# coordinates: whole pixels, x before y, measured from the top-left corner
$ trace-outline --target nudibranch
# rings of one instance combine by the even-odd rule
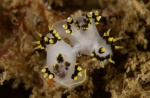
[[[99,14],[98,11],[93,11],[95,12],[89,12],[84,16],[73,17],[69,17],[65,20],[60,21],[55,23],[53,26],[53,28],[57,30],[59,34],[62,38],[68,38],[73,46],[74,51],[77,53],[83,54],[86,55],[90,55],[92,56],[92,60],[99,60],[103,66],[105,63],[106,65],[107,61],[108,61],[112,63],[115,63],[111,58],[113,54],[112,51],[114,49],[120,49],[124,47],[119,46],[115,46],[114,43],[119,40],[123,38],[122,37],[114,38],[109,36],[110,31],[111,29],[104,33],[103,37],[100,36],[97,29],[95,25],[99,24],[99,22],[101,18],[102,17],[97,14]]]
[[[44,77],[48,77],[49,79],[53,79],[57,82],[65,86],[70,88],[75,87],[82,84],[81,83],[86,79],[86,70],[83,70],[76,62],[76,54],[72,47],[63,41],[60,37],[56,30],[54,30],[50,28],[50,33],[45,36],[42,35],[38,33],[41,39],[40,41],[36,41],[36,43],[40,45],[35,48],[36,49],[46,49],[47,53],[47,62],[46,60],[47,65],[42,70],[43,74],[44,72]]]
[[[102,38],[100,35],[96,27],[96,25],[100,23],[99,22],[101,18],[99,15],[98,11],[92,11],[94,12],[89,12],[85,14],[87,15],[75,17],[69,17],[65,20],[60,21],[55,23],[53,26],[49,27],[49,29],[50,33],[49,33],[45,36],[38,34],[42,40],[35,42],[39,45],[34,49],[46,49],[47,53],[47,61],[46,59],[47,66],[41,70],[44,74],[44,77],[48,77],[49,79],[53,79],[57,82],[60,83],[65,86],[70,88],[75,87],[82,84],[85,81],[86,77],[86,69],[82,69],[81,66],[78,65],[76,61],[76,54],[82,54],[91,56],[94,61],[98,60],[103,67],[108,61],[112,63],[116,63],[111,59],[113,54],[113,49],[119,49],[124,48],[120,46],[116,46],[114,43],[119,40],[123,38],[121,37],[115,38],[110,36],[109,34],[111,29],[107,30],[103,35]],[[70,40],[71,45],[62,40],[66,38]]]

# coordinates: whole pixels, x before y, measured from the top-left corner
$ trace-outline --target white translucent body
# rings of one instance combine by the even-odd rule
[[[104,57],[108,55],[112,56],[112,52],[111,47],[110,45],[106,43],[106,40],[102,38],[99,34],[95,25],[95,24],[94,20],[91,24],[89,29],[87,30],[77,30],[74,23],[72,24],[71,25],[71,29],[73,33],[73,35],[67,34],[64,29],[62,25],[66,24],[66,21],[64,20],[57,22],[53,25],[53,29],[56,29],[58,33],[59,33],[61,37],[68,38],[73,46],[74,51],[77,53],[88,55],[91,55],[94,50],[96,54],[100,56],[98,57]],[[104,47],[106,51],[106,52],[101,54],[99,53],[98,52],[98,51],[100,47]],[[79,21],[79,22],[83,21],[84,17],[82,16],[73,18],[75,20]],[[103,61],[106,62],[107,62],[107,60]]]
[[[55,75],[54,79],[55,81],[64,85],[70,88],[75,87],[81,84],[82,83],[79,83],[83,81],[85,77],[85,72],[84,74],[82,70],[82,76],[77,79],[79,80],[74,81],[71,77],[75,70],[76,59],[76,55],[71,46],[66,43],[62,40],[61,41],[57,41],[57,43],[53,45],[51,44],[46,46],[47,56],[47,62],[48,68],[52,74],[53,73]],[[68,70],[65,70],[64,68],[65,74],[65,76],[63,77],[58,76],[60,75],[55,74],[54,68],[53,65],[56,64],[60,64],[56,61],[58,60],[56,59],[59,53],[61,53],[63,55],[64,59],[64,61],[67,61],[71,63],[70,68],[69,66]],[[49,33],[47,36],[47,37],[51,38],[52,37]],[[63,67],[65,66],[64,63],[60,63]]]

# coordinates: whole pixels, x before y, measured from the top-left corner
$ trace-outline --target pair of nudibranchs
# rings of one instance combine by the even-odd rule
[[[113,45],[116,41],[120,40],[123,37],[114,38],[109,36],[110,29],[106,32],[104,33],[103,37],[100,36],[95,25],[99,24],[99,22],[101,18],[99,15],[98,11],[92,11],[94,12],[89,12],[84,16],[74,17],[69,17],[65,20],[60,21],[55,23],[52,27],[49,27],[50,32],[45,36],[42,35],[38,33],[40,37],[40,41],[36,41],[36,45],[37,43],[39,45],[34,49],[46,49],[47,53],[47,62],[46,60],[47,66],[41,70],[44,74],[44,77],[48,77],[49,79],[53,79],[57,82],[65,86],[70,88],[78,86],[82,84],[86,79],[86,69],[82,69],[82,68],[76,61],[76,55],[79,54],[89,55],[92,56],[92,60],[99,60],[102,65],[106,64],[108,61],[112,63],[116,63],[111,59],[113,53],[112,52],[112,48],[117,49],[123,48],[121,46],[117,46]],[[62,40],[66,38],[70,40],[71,45]]]

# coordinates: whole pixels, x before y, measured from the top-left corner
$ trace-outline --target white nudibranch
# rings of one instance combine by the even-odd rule
[[[38,34],[40,36],[41,40],[35,42],[40,46],[38,46],[34,49],[46,49],[47,53],[47,66],[41,70],[44,74],[44,77],[49,77],[49,79],[53,79],[57,82],[60,83],[65,86],[70,88],[75,87],[82,84],[85,81],[86,77],[86,69],[82,69],[81,66],[78,65],[76,61],[76,54],[81,53],[79,54],[90,55],[94,61],[99,60],[101,65],[105,65],[108,61],[111,63],[115,63],[111,58],[113,54],[112,51],[114,49],[120,49],[123,47],[119,46],[115,46],[114,43],[119,40],[123,38],[122,37],[114,38],[109,36],[110,31],[111,29],[104,33],[103,37],[100,36],[95,25],[99,24],[99,22],[101,18],[102,17],[97,14],[99,14],[98,11],[88,12],[85,16],[81,16],[72,18],[73,17],[69,17],[65,20],[60,21],[55,23],[52,27],[49,28],[50,32],[50,33],[45,36]],[[73,47],[72,47],[61,39],[61,38],[65,38],[69,39]]]
[[[57,82],[65,86],[70,88],[75,87],[81,84],[86,78],[86,69],[82,70],[81,66],[79,66],[76,62],[76,53],[74,52],[72,47],[68,44],[63,41],[60,37],[57,31],[55,30],[50,29],[50,33],[45,36],[38,34],[42,40],[38,41],[35,42],[40,45],[35,48],[36,49],[42,49],[46,48],[47,54],[47,66],[44,66],[46,67],[42,69],[43,74],[44,72],[44,77],[48,77],[49,79],[53,79]]]

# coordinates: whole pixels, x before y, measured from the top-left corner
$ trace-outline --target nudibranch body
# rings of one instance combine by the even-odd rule
[[[82,69],[76,62],[76,54],[73,50],[73,48],[62,40],[61,39],[59,35],[56,30],[54,30],[50,29],[50,33],[45,36],[38,34],[41,38],[41,40],[36,42],[36,43],[40,45],[37,48],[43,49],[46,48],[47,54],[47,66],[44,66],[46,67],[42,69],[43,74],[44,72],[44,77],[48,77],[49,79],[53,79],[57,82],[65,86],[70,88],[75,87],[79,85],[81,85],[81,83],[85,81],[86,77],[86,70],[82,70]]]
[[[100,36],[95,25],[99,23],[101,16],[98,16],[98,12],[96,11],[94,12],[87,13],[85,17],[84,16],[74,17],[75,18],[69,17],[65,20],[60,21],[55,23],[53,26],[53,28],[57,30],[61,37],[66,38],[68,38],[73,46],[74,51],[77,53],[83,54],[86,55],[91,55],[93,56],[93,60],[97,60],[102,61],[103,64],[106,64],[107,62],[108,61],[112,63],[115,63],[111,58],[113,54],[112,53],[112,48],[117,48],[115,49],[123,48],[119,46],[113,46],[112,44],[116,41],[121,39],[121,37],[117,38],[109,37],[110,28],[106,33],[105,32],[103,37]]]
[[[79,82],[84,80],[85,75],[84,71],[81,71],[83,69],[79,69],[77,73],[75,72],[76,68],[76,66],[81,67],[77,65],[76,64],[76,55],[74,51],[73,52],[73,48],[62,40],[60,41],[59,41],[55,44],[51,45],[51,44],[46,46],[47,56],[47,61],[48,69],[49,69],[51,73],[53,73],[55,77],[54,76],[54,80],[64,85],[69,87],[73,87],[78,85],[80,84]],[[50,38],[51,37],[49,34],[46,36]],[[73,75],[76,74],[75,73],[80,75]],[[81,72],[79,73],[80,70]],[[75,76],[80,76],[78,77]]]

